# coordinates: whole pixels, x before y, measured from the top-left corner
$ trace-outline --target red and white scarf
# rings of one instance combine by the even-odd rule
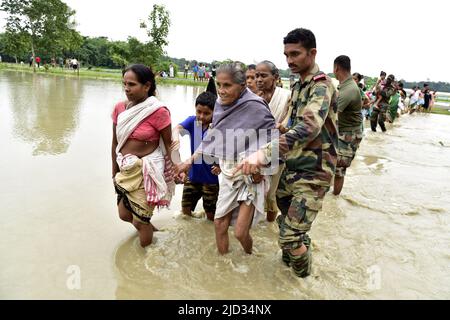
[[[147,201],[151,206],[164,207],[168,207],[175,190],[175,183],[173,177],[173,166],[166,154],[165,146],[161,138],[157,149],[153,153],[142,158],[143,164],[143,173],[144,187],[147,197]],[[118,143],[116,150],[117,162],[120,168],[121,168],[132,159],[135,155],[122,155],[120,151],[132,133],[141,122],[149,116],[164,106],[157,98],[152,96],[148,98],[143,102],[119,114],[116,128],[116,132]]]

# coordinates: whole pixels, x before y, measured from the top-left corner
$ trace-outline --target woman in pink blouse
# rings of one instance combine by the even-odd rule
[[[122,220],[132,223],[139,232],[140,243],[142,247],[152,244],[153,233],[156,229],[150,221],[155,207],[168,206],[174,191],[175,185],[171,171],[172,163],[169,152],[172,139],[170,113],[166,106],[155,97],[156,88],[155,77],[151,69],[143,65],[132,65],[123,71],[123,83],[127,100],[116,105],[112,115],[113,124],[112,157],[112,176],[117,196],[117,201],[119,216]]]

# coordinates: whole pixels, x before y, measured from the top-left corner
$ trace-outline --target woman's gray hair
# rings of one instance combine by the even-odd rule
[[[218,68],[217,73],[218,74],[222,73],[226,73],[230,75],[234,83],[244,85],[246,84],[246,74],[245,74],[247,70],[246,66],[242,63],[238,61],[234,62],[232,62],[223,64]]]
[[[279,76],[279,70],[275,65],[273,62],[266,60],[259,62],[258,65],[260,64],[264,64],[264,65],[268,66],[273,76]]]

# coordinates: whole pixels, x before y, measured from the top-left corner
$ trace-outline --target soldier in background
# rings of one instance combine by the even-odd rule
[[[363,117],[361,111],[362,105],[361,92],[358,86],[353,79],[351,72],[351,62],[348,56],[341,55],[334,60],[334,73],[339,82],[339,93],[337,105],[338,107],[338,154],[333,193],[339,195],[342,189],[347,168],[350,167],[363,136],[362,127]]]
[[[380,126],[383,132],[386,132],[385,122],[386,120],[386,114],[390,105],[389,106],[389,102],[391,97],[396,91],[393,85],[395,78],[392,74],[387,77],[385,84],[382,88],[379,95],[379,100],[374,104],[373,109],[371,116],[371,130],[376,133],[377,121]]]
[[[311,274],[311,240],[307,234],[310,230],[312,224],[322,207],[324,195],[329,191],[336,167],[338,141],[336,119],[337,106],[336,102],[337,94],[330,78],[320,70],[315,61],[317,53],[315,35],[309,30],[300,28],[292,31],[284,38],[284,53],[292,73],[300,75],[300,80],[294,84],[287,128],[279,126],[281,136],[241,162],[235,169],[236,173],[240,170],[245,174],[251,174],[272,161],[272,165],[278,160],[284,161],[286,166],[282,174],[277,192],[277,204],[282,214],[278,216],[277,220],[279,227],[279,244],[282,250],[282,260],[288,265],[292,267],[297,276],[305,277]]]

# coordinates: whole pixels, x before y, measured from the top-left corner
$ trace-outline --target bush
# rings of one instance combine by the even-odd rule
[[[177,77],[178,71],[178,65],[169,61],[162,61],[155,67],[157,68],[153,68],[153,72],[154,70],[155,74],[159,74],[161,71],[165,71],[167,74],[171,74],[169,73],[170,67],[171,62],[174,68],[174,76]]]

